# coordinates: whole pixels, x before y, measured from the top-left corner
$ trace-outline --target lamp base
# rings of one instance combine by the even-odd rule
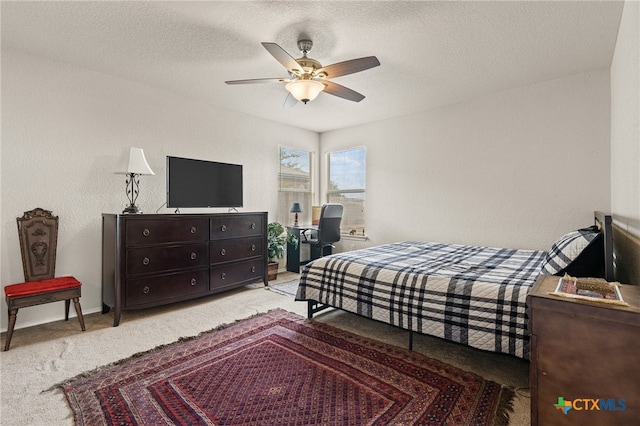
[[[141,214],[143,213],[137,206],[132,204],[125,208],[122,213],[125,214]]]
[[[139,209],[135,204],[139,193],[139,174],[133,173],[128,173],[126,181],[126,192],[128,200],[130,204],[123,210],[123,214],[139,214],[143,213]]]

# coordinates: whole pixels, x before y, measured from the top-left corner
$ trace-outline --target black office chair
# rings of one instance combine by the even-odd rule
[[[301,242],[310,245],[310,257],[309,261],[331,254],[331,249],[334,248],[333,243],[340,241],[340,228],[343,212],[343,205],[339,204],[325,204],[322,206],[318,225],[318,229],[310,232],[317,234],[315,236],[309,235],[307,231],[302,234]]]

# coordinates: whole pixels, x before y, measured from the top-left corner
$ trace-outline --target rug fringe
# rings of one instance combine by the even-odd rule
[[[139,358],[149,353],[195,339],[205,334],[225,329],[241,322],[277,311],[283,311],[282,309],[276,308],[262,313],[258,312],[248,317],[236,320],[229,323],[225,323],[208,330],[200,332],[196,335],[179,337],[176,341],[166,344],[159,345],[155,347],[145,351],[135,353],[130,356],[111,363],[103,365],[91,370],[85,371],[73,377],[52,385],[48,388],[41,391],[40,393],[44,393],[60,389],[69,384],[76,381],[90,376],[100,372],[114,367],[134,359]]]
[[[510,414],[514,412],[514,401],[515,393],[514,389],[509,387],[503,386],[500,395],[498,404],[496,408],[495,419],[494,426],[508,426],[510,419]]]

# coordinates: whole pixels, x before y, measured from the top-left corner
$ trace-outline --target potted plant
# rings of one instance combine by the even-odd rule
[[[277,278],[278,264],[279,266],[278,260],[284,257],[285,249],[285,244],[289,243],[293,245],[297,248],[298,240],[295,236],[285,231],[285,229],[279,222],[270,222],[267,227],[267,233],[268,255],[269,262],[268,267],[268,280],[273,280]]]

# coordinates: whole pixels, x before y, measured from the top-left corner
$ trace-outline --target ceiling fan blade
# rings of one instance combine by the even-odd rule
[[[262,42],[262,44],[269,53],[289,71],[297,71],[303,73],[304,71],[298,62],[290,55],[283,49],[275,43],[267,42]]]
[[[294,107],[297,103],[298,102],[296,98],[295,98],[289,93],[288,93],[284,103],[283,106],[283,108],[290,108]]]
[[[358,72],[366,70],[380,65],[379,60],[374,56],[365,57],[341,62],[326,66],[317,70],[315,74],[319,76],[322,74],[326,74],[326,76],[321,78],[333,78]]]
[[[282,78],[260,78],[258,79],[249,79],[237,80],[225,81],[225,83],[229,85],[242,84],[249,84],[272,83],[281,83],[288,82],[290,79]]]
[[[322,83],[326,86],[324,92],[350,101],[359,102],[365,98],[365,96],[353,90],[346,87],[330,81],[323,80]]]

